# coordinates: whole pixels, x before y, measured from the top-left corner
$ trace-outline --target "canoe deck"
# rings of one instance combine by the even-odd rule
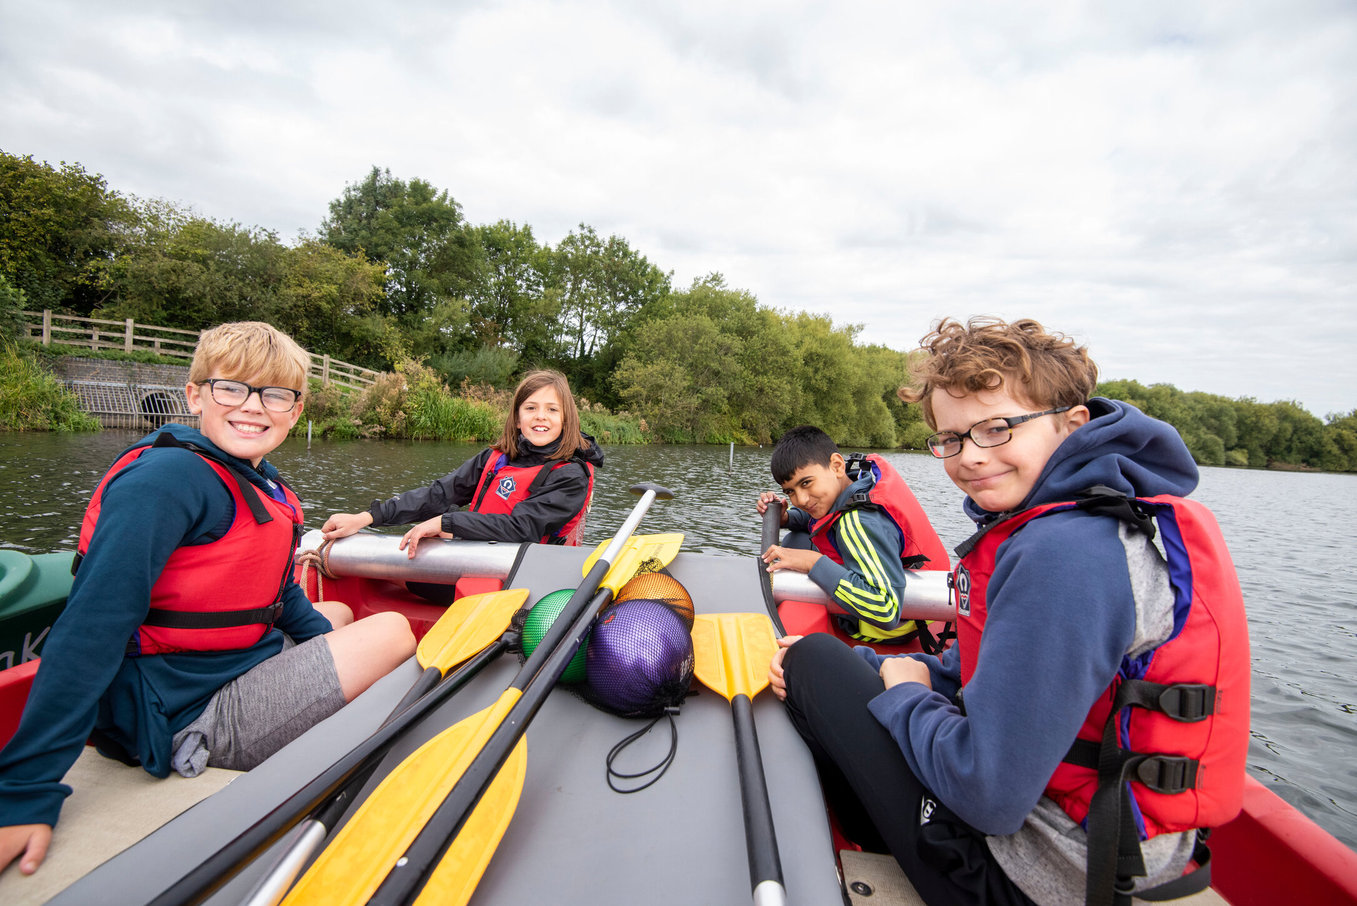
[[[663,779],[633,796],[614,793],[606,786],[604,760],[611,747],[642,724],[598,711],[563,688],[555,689],[527,731],[528,773],[517,811],[471,902],[479,904],[648,902],[654,904],[747,903],[750,893],[730,709],[725,698],[695,685],[678,718],[678,754]],[[413,660],[255,770],[243,775],[65,889],[52,903],[143,902],[176,880],[193,862],[220,846],[373,730],[419,672]],[[766,693],[756,699],[754,712],[765,762],[789,899],[794,904],[839,903],[843,896],[813,764],[778,702]],[[669,569],[688,589],[699,612],[764,611],[757,569],[751,560],[680,554]],[[506,655],[427,718],[387,756],[380,775],[438,731],[490,704],[507,686],[520,664]],[[578,579],[587,550],[533,545],[506,586],[532,588],[530,602]],[[271,860],[267,852],[207,902],[240,902]],[[626,765],[644,766],[658,761],[668,747],[668,730],[658,728],[629,753]]]

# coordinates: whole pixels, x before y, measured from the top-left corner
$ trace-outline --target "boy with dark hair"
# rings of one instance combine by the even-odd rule
[[[0,755],[0,871],[17,857],[22,874],[31,874],[43,863],[64,798],[72,789],[60,782],[92,735],[101,752],[165,778],[171,770],[191,778],[209,765],[246,771],[332,713],[415,653],[415,640],[403,615],[383,612],[355,622],[349,608],[337,602],[311,603],[292,577],[293,556],[302,521],[300,502],[264,457],[282,443],[302,412],[310,357],[289,337],[261,321],[223,324],[200,335],[185,390],[190,411],[200,416],[200,429],[170,424],[122,453],[96,489],[82,524],[75,576],[65,609],[51,631],[19,727]]]
[[[926,339],[902,398],[920,403],[934,433],[927,445],[966,496],[964,508],[979,529],[962,547],[953,579],[958,617],[958,642],[941,656],[881,657],[867,648],[849,649],[828,636],[787,637],[770,667],[770,681],[817,760],[828,796],[850,837],[893,854],[927,903],[1130,903],[1131,892],[1163,884],[1156,899],[1186,895],[1209,881],[1205,872],[1181,875],[1190,858],[1202,859],[1194,831],[1229,821],[1241,807],[1249,718],[1249,654],[1242,596],[1227,549],[1210,511],[1183,497],[1197,486],[1197,468],[1176,430],[1123,403],[1093,397],[1098,371],[1084,348],[1028,319],[1009,324],[980,317],[965,324],[945,319]]]
[[[890,464],[877,455],[844,457],[828,434],[813,426],[800,426],[785,433],[773,450],[770,466],[774,479],[782,486],[792,505],[783,509],[782,525],[790,530],[781,545],[773,545],[762,555],[769,571],[790,570],[805,573],[847,612],[839,617],[842,628],[855,639],[872,642],[903,642],[918,633],[926,644],[932,642],[927,630],[913,620],[901,620],[900,601],[908,568],[946,568],[949,562],[944,548],[903,479]],[[774,492],[764,492],[755,506],[761,515],[771,501],[782,501]]]

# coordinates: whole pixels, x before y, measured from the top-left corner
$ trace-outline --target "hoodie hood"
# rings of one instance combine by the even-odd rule
[[[193,444],[229,466],[255,484],[267,490],[270,483],[276,483],[280,480],[278,470],[266,459],[261,461],[257,468],[248,461],[240,459],[224,451],[195,428],[177,423],[167,423],[159,429],[147,435],[142,441],[153,442],[158,434],[165,433],[169,434],[182,443]]]
[[[1091,486],[1102,485],[1130,496],[1176,495],[1185,497],[1196,488],[1199,478],[1197,466],[1178,433],[1171,425],[1148,416],[1126,403],[1100,398],[1089,400],[1090,421],[1070,434],[1051,456],[1033,488],[1019,509],[1056,501],[1070,500]],[[967,514],[977,521],[987,521],[997,515],[976,507],[968,498],[964,504]]]
[[[546,462],[559,448],[560,442],[559,438],[546,445],[536,445],[520,432],[518,439],[519,455],[514,462],[525,463]],[[585,462],[597,469],[602,467],[604,456],[596,440],[588,434],[580,432],[588,446],[579,448],[573,457]]]

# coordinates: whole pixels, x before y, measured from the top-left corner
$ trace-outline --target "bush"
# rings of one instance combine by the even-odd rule
[[[303,416],[291,432],[299,437],[306,434],[308,423],[312,425],[314,433],[320,436],[341,439],[352,439],[362,436],[361,423],[353,414],[354,405],[359,397],[336,384],[325,385],[315,380],[309,380]]]
[[[14,343],[7,341],[0,343],[0,429],[15,431],[99,431],[100,427],[98,420],[82,411],[75,395],[66,390],[55,377],[42,368],[32,356],[21,353]]]
[[[0,341],[15,341],[24,338],[25,319],[22,313],[26,306],[26,295],[22,290],[12,285],[4,275],[0,273]]]
[[[352,416],[360,422],[356,430],[364,436],[410,437],[456,441],[488,441],[498,437],[503,416],[493,405],[473,399],[454,398],[437,374],[425,365],[412,361],[398,363],[396,372],[383,375],[353,403]]]
[[[406,416],[405,407],[408,384],[399,364],[396,371],[380,375],[372,386],[366,389],[354,405],[353,414],[360,422],[362,435],[370,437],[386,435],[396,437],[405,437]]]
[[[466,384],[484,384],[499,387],[508,386],[518,367],[519,355],[513,351],[494,346],[483,346],[475,350],[450,353],[440,356],[430,364],[453,385]]]
[[[592,436],[602,444],[645,444],[652,440],[647,423],[642,419],[636,419],[629,416],[608,414],[599,407],[588,411],[581,410],[580,415],[581,431]]]

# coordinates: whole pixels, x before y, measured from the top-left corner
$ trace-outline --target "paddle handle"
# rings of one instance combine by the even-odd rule
[[[771,808],[761,757],[751,701],[747,695],[741,693],[734,696],[731,701],[750,874],[752,895],[756,906],[775,906],[786,903],[786,897]]]
[[[758,570],[760,583],[766,609],[774,627],[777,636],[786,635],[786,630],[780,619],[773,590],[772,578],[761,558],[768,548],[778,543],[784,506],[780,500],[774,500],[769,502],[763,515],[759,551],[760,557],[755,558],[755,565]]]
[[[784,509],[784,504],[779,500],[774,500],[769,502],[763,515],[761,530],[761,537],[759,550],[761,555],[771,546],[778,543]]]

